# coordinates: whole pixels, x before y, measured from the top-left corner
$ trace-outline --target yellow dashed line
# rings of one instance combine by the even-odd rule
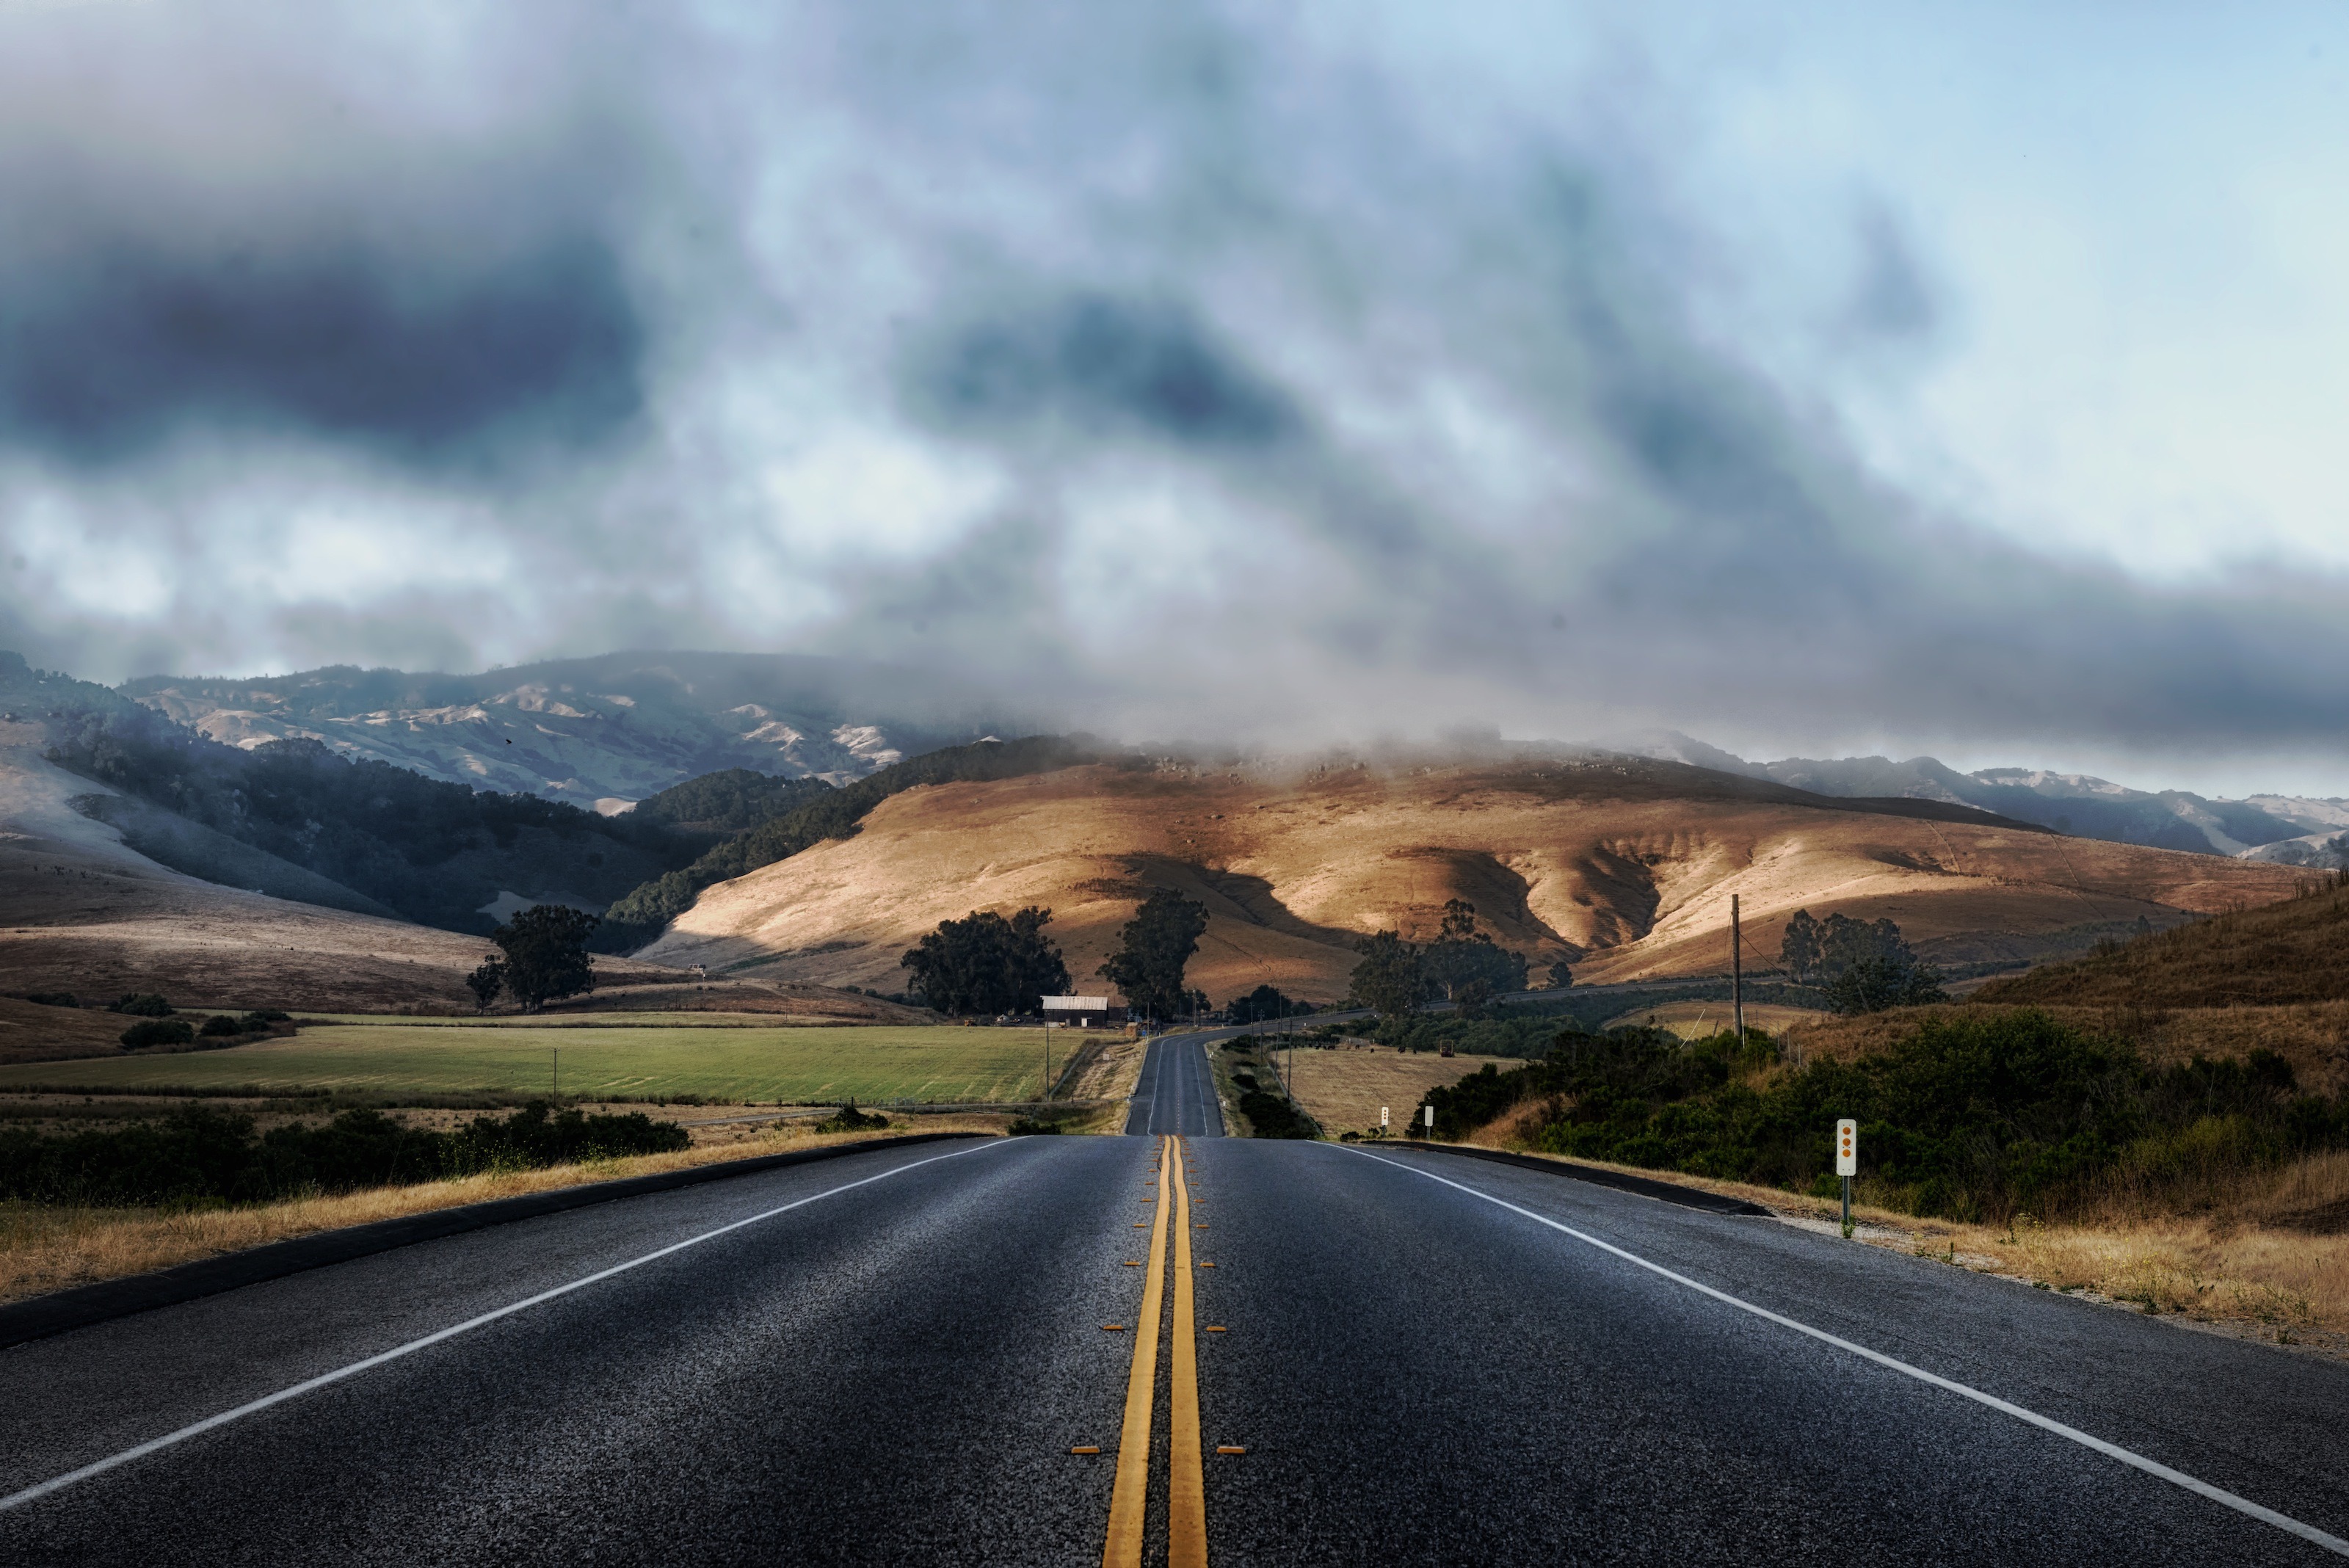
[[[1194,1279],[1187,1189],[1177,1188],[1175,1217],[1174,1302],[1172,1332],[1168,1568],[1206,1568],[1207,1560],[1195,1334],[1194,1324]]]
[[[1148,1479],[1148,1451],[1154,1408],[1157,1343],[1162,1308],[1169,1212],[1163,1187],[1153,1220],[1149,1261],[1127,1393],[1102,1568],[1138,1568],[1141,1563]],[[1159,1169],[1164,1174],[1172,1164],[1172,1146],[1162,1141]]]

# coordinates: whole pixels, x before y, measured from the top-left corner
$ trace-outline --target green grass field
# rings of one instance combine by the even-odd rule
[[[294,1037],[217,1051],[21,1064],[0,1068],[0,1089],[129,1092],[326,1091],[394,1099],[402,1095],[533,1094],[551,1089],[557,1051],[564,1097],[647,1099],[687,1096],[732,1102],[824,1104],[853,1097],[864,1103],[1018,1102],[1034,1097],[1042,1073],[1041,1039],[1034,1030],[943,1027],[583,1027],[451,1026],[440,1020],[419,1020],[415,1028],[385,1019],[372,1023],[308,1026]],[[1055,1033],[1053,1065],[1057,1073],[1074,1044]]]

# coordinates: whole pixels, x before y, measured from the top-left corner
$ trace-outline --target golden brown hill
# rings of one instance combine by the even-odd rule
[[[641,957],[721,972],[897,988],[900,953],[941,919],[1043,903],[1079,984],[1089,984],[1137,903],[1154,888],[1172,888],[1206,903],[1210,919],[1191,979],[1218,1002],[1266,981],[1317,1000],[1343,994],[1357,935],[1385,928],[1431,936],[1446,898],[1467,898],[1498,940],[1529,957],[1536,974],[1566,959],[1582,982],[1725,971],[1730,895],[1743,898],[1749,966],[1774,962],[1784,921],[1795,909],[1894,919],[1926,955],[1948,962],[2028,954],[2053,935],[2087,926],[2116,929],[2289,896],[2292,868],[2060,836],[1935,803],[1843,801],[1674,763],[1609,758],[1381,770],[1352,763],[1289,775],[1168,765],[1151,773],[1088,767],[1007,781],[917,787],[875,807],[859,832],[712,888]]]
[[[2184,1009],[2309,1004],[2349,1000],[2349,891],[2327,879],[2282,902],[2225,913],[2210,919],[2143,936],[2099,952],[1985,986],[1978,995],[1983,1001],[2101,1007]]]

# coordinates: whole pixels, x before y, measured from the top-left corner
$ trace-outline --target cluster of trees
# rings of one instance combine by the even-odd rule
[[[1897,924],[1886,918],[1869,923],[1837,913],[1820,922],[1803,909],[1789,919],[1781,943],[1781,961],[1795,981],[1823,990],[1833,1011],[1846,1014],[1874,1012],[1890,1008],[1947,1001],[1939,970],[1920,962],[1902,938]]]
[[[1527,963],[1525,957],[1497,944],[1489,934],[1477,929],[1477,911],[1473,904],[1457,898],[1447,901],[1435,941],[1424,945],[1410,942],[1395,931],[1381,931],[1356,942],[1361,958],[1350,978],[1350,997],[1357,1004],[1376,1009],[1384,1019],[1406,1015],[1426,1001],[1441,998],[1454,1001],[1464,1014],[1477,1016],[1501,992],[1526,990]],[[1560,984],[1562,965],[1553,967],[1552,986]]]
[[[1232,1022],[1241,1023],[1274,1022],[1311,1013],[1318,1010],[1315,1003],[1300,999],[1290,999],[1271,984],[1261,984],[1246,995],[1234,999],[1228,1010]]]
[[[485,959],[465,980],[483,1012],[502,995],[510,995],[525,1013],[536,1013],[549,1002],[592,991],[596,981],[588,945],[600,918],[567,906],[541,904],[518,912],[508,923],[496,927],[490,935],[501,951]]]
[[[1043,996],[1068,993],[1071,981],[1062,953],[1043,929],[1053,918],[1050,909],[1030,906],[1007,918],[992,911],[973,911],[961,920],[947,920],[901,956],[900,966],[911,972],[910,990],[933,1009],[954,1013],[1033,1012]],[[1120,947],[1097,972],[1121,990],[1134,1014],[1166,1019],[1209,1007],[1206,996],[1185,987],[1186,968],[1207,922],[1204,906],[1164,889],[1151,894],[1120,931]],[[1289,1006],[1276,990],[1265,986],[1271,1004]]]
[[[1007,919],[992,911],[974,911],[962,920],[946,920],[901,957],[901,966],[911,972],[911,986],[931,1008],[949,1013],[1026,1013],[1036,1010],[1042,996],[1066,994],[1071,980],[1061,950],[1043,931],[1053,917],[1050,909],[1030,906]]]
[[[255,1035],[271,1033],[273,1024],[288,1021],[288,1014],[276,1010],[256,1010],[239,1015],[222,1013],[206,1018],[200,1028],[174,1016],[144,1016],[122,1032],[119,1041],[127,1049],[187,1045],[202,1040],[209,1049],[236,1044]]]

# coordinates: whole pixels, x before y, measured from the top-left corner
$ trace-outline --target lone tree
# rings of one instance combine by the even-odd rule
[[[1527,963],[1524,957],[1496,944],[1489,934],[1477,929],[1475,906],[1455,898],[1447,901],[1436,941],[1423,951],[1423,968],[1427,980],[1460,1006],[1464,1013],[1474,1017],[1495,994],[1526,989]]]
[[[1185,982],[1185,971],[1208,921],[1206,908],[1170,890],[1162,889],[1153,892],[1120,931],[1121,949],[1097,972],[1123,991],[1130,1006],[1145,1016],[1161,1020],[1179,1016],[1192,1002]]]
[[[994,911],[973,911],[963,920],[947,920],[901,956],[901,966],[912,971],[913,983],[931,1007],[947,1012],[992,1013],[1035,1011],[1043,995],[1066,993],[1071,980],[1060,950],[1041,930],[1052,919],[1050,909],[1033,906],[1022,909],[1008,919]]]
[[[1408,1015],[1426,996],[1430,985],[1423,966],[1423,950],[1392,931],[1381,931],[1356,941],[1356,950],[1362,955],[1350,978],[1350,1001],[1376,1010],[1383,1020]]]
[[[596,982],[586,944],[600,919],[597,916],[562,905],[542,904],[518,912],[510,922],[495,929],[491,936],[504,956],[500,981],[526,1013],[536,1013],[548,1002],[591,991]]]

